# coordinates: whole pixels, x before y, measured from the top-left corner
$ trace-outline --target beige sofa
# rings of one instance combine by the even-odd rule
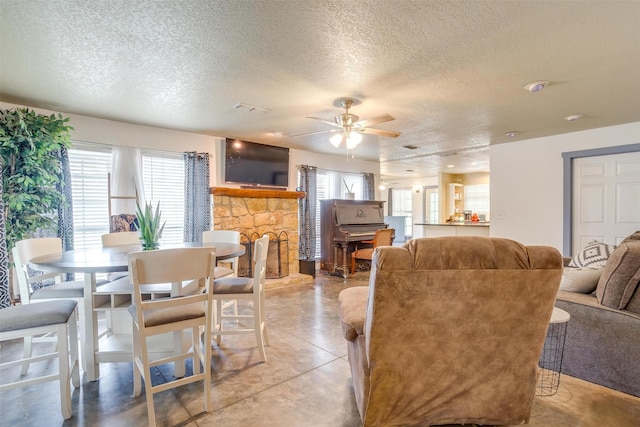
[[[342,330],[346,339],[356,401],[364,426],[464,424],[469,423],[498,425],[523,423],[528,420],[536,386],[538,362],[562,272],[562,257],[553,247],[526,247],[512,240],[480,237],[444,237],[412,240],[401,247],[379,247],[374,251],[369,286],[344,289],[340,294]]]
[[[640,232],[636,232],[623,241],[608,258],[593,292],[582,293],[559,290],[557,297],[556,306],[565,310],[571,315],[567,328],[562,366],[562,373],[640,397]]]

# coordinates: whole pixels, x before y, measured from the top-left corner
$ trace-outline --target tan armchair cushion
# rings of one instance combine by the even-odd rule
[[[353,341],[359,335],[363,335],[364,321],[369,291],[369,287],[359,286],[346,289],[341,292],[339,296],[341,325],[344,337],[349,341]]]

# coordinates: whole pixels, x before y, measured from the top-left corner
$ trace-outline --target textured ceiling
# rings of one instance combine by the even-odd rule
[[[331,129],[327,125],[305,117],[314,116],[330,120],[342,111],[334,100],[350,95],[361,102],[350,111],[364,119],[388,113],[397,119],[374,127],[403,132],[395,139],[367,135],[353,154],[359,158],[380,161],[382,178],[436,175],[440,171],[460,173],[489,169],[488,145],[640,121],[640,1],[331,1],[327,0],[215,1],[168,1],[0,0],[0,100],[65,112],[254,141],[331,154],[344,154],[345,149],[330,146],[327,134],[298,137],[292,135]],[[552,82],[542,92],[530,94],[522,86],[538,79]],[[237,102],[265,108],[268,112],[232,108]],[[585,118],[569,123],[562,117],[581,112]],[[504,137],[505,131],[519,130],[515,138]]]

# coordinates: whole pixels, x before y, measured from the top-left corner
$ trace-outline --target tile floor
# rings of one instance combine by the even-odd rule
[[[261,363],[252,336],[225,336],[221,348],[214,347],[212,396],[213,412],[204,414],[201,383],[191,384],[156,395],[155,404],[158,426],[220,426],[224,427],[257,426],[317,426],[336,427],[361,426],[351,386],[350,372],[337,315],[337,294],[346,287],[366,284],[367,273],[358,273],[347,281],[320,273],[314,282],[298,284],[267,291],[267,316],[271,344],[267,349],[268,363]],[[100,381],[84,384],[73,392],[73,417],[65,422],[60,414],[57,382],[53,382],[16,390],[0,393],[0,424],[4,426],[135,426],[147,424],[146,397],[131,398],[132,370],[130,363],[102,364]],[[631,427],[640,425],[640,399],[563,375],[558,395],[535,398],[530,427]],[[12,351],[20,351],[19,342],[2,343],[0,358]],[[172,370],[154,369],[154,381],[162,381]],[[2,376],[16,374],[3,371]]]

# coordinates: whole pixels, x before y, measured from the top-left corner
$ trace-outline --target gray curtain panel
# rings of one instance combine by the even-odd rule
[[[72,190],[71,175],[69,157],[67,148],[62,147],[59,153],[59,157],[61,165],[61,169],[60,180],[57,186],[58,191],[65,196],[65,202],[58,206],[58,220],[57,235],[62,241],[63,250],[70,250],[74,249],[74,232],[73,213]],[[75,280],[75,275],[71,273],[65,275],[65,280]]]
[[[317,182],[317,168],[313,166],[300,165],[300,191],[307,192],[304,198],[299,199],[299,258],[307,260],[314,259],[316,255],[316,214],[317,194],[316,190]]]
[[[211,229],[210,175],[209,171],[210,157],[209,153],[184,152],[185,170],[185,197],[184,242],[202,242],[202,232]]]
[[[363,200],[375,200],[374,174],[372,173],[363,173]]]
[[[8,253],[6,241],[4,216],[3,187],[2,179],[0,182],[0,212],[3,212],[0,216],[0,309],[8,307],[11,305],[9,290],[9,280],[8,257]],[[0,157],[0,170],[3,170],[2,157]]]
[[[393,214],[393,189],[389,187],[388,192],[387,206],[388,210],[388,216],[392,216]]]

